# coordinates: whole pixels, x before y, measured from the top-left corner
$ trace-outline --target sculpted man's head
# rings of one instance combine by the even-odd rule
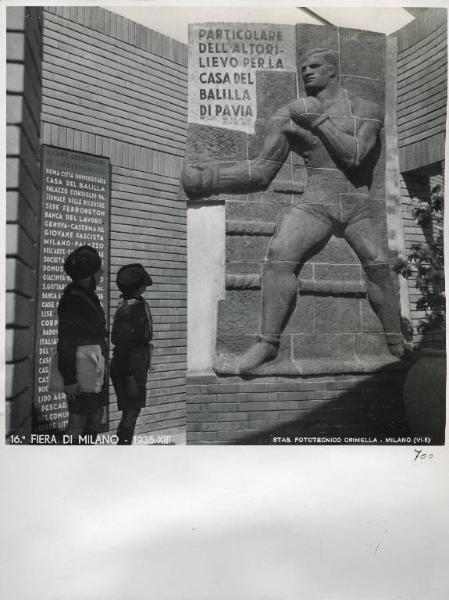
[[[307,92],[315,93],[327,87],[331,82],[336,81],[338,69],[338,53],[322,48],[315,48],[307,52],[304,57],[301,68],[302,76]]]

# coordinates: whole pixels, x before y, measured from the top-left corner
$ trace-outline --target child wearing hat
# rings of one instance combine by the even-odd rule
[[[76,249],[67,256],[64,265],[64,270],[72,281],[64,290],[58,305],[58,340],[57,344],[58,360],[58,367],[64,381],[64,391],[67,397],[69,417],[66,433],[73,436],[73,443],[77,443],[77,436],[84,434],[97,435],[103,413],[103,408],[108,402],[106,381],[99,393],[87,392],[80,392],[76,364],[77,350],[79,346],[90,345],[99,346],[106,362],[107,352],[107,333],[105,315],[99,299],[95,291],[103,273],[101,259],[96,249],[87,244]]]
[[[119,445],[127,445],[132,444],[135,426],[141,410],[146,404],[146,387],[147,375],[150,367],[151,353],[150,341],[153,335],[152,318],[148,305],[142,296],[147,286],[152,285],[152,279],[141,264],[136,263],[122,267],[118,272],[116,282],[121,293],[122,301],[115,314],[112,331],[113,356],[111,366],[111,377],[117,397],[118,409],[122,411],[122,417],[117,432]]]

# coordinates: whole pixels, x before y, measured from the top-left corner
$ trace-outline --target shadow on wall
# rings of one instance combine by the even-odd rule
[[[404,374],[394,382],[382,389],[374,376],[336,398],[329,400],[317,401],[317,407],[306,412],[300,418],[268,428],[261,432],[242,438],[232,443],[243,444],[261,445],[271,444],[302,445],[308,443],[300,438],[311,437],[320,437],[331,438],[330,444],[380,444],[407,445],[418,443],[414,438],[409,425],[403,401]],[[437,431],[432,437],[431,443],[435,445],[444,445],[445,418],[443,418]]]

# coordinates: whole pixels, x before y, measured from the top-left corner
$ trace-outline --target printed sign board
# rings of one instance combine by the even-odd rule
[[[68,412],[64,393],[48,392],[49,363],[52,352],[57,343],[58,326],[57,307],[62,291],[70,281],[63,268],[65,257],[77,247],[88,244],[96,248],[102,258],[104,274],[97,289],[97,293],[108,315],[109,232],[110,174],[109,159],[52,147],[44,146],[42,160],[40,259],[37,307],[34,412],[34,430],[38,433],[65,429],[67,422]]]
[[[296,60],[294,54],[294,27],[258,24],[247,25],[229,24],[189,25],[189,123],[194,123],[254,133],[257,114],[257,96],[256,73],[262,71],[296,71]]]

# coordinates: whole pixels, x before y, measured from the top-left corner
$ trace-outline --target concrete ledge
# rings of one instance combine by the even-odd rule
[[[299,279],[298,284],[299,290],[301,294],[331,295],[340,296],[351,296],[362,297],[366,295],[366,287],[364,281],[317,280],[309,279]],[[261,275],[257,273],[240,274],[228,273],[226,276],[226,289],[261,289]],[[249,235],[248,234],[241,232],[245,235]]]
[[[226,233],[229,235],[258,235],[269,236],[273,234],[275,229],[275,222],[253,221],[237,221],[231,220],[226,222]]]
[[[362,281],[321,280],[303,279],[299,279],[299,289],[302,294],[320,294],[344,296],[349,295],[362,296],[366,295],[366,284]]]
[[[227,274],[225,280],[225,284],[226,290],[237,289],[243,290],[248,289],[261,289],[261,274],[250,273],[252,274]]]
[[[257,377],[278,376],[304,377],[315,375],[353,374],[362,373],[366,374],[381,371],[403,371],[409,368],[409,363],[401,361],[392,355],[386,354],[384,355],[354,355],[347,358],[326,357],[314,358],[309,359],[303,358],[292,359],[288,357],[281,356],[279,360],[270,361],[252,371],[249,376]],[[239,356],[220,356],[214,366],[218,375],[239,375]]]
[[[273,192],[282,194],[293,195],[300,195],[304,193],[304,183],[300,182],[296,183],[288,180],[276,180],[272,186]]]
[[[197,384],[205,385],[216,382],[217,378],[215,374],[211,372],[205,373],[191,373],[186,376],[186,385],[199,385]]]

